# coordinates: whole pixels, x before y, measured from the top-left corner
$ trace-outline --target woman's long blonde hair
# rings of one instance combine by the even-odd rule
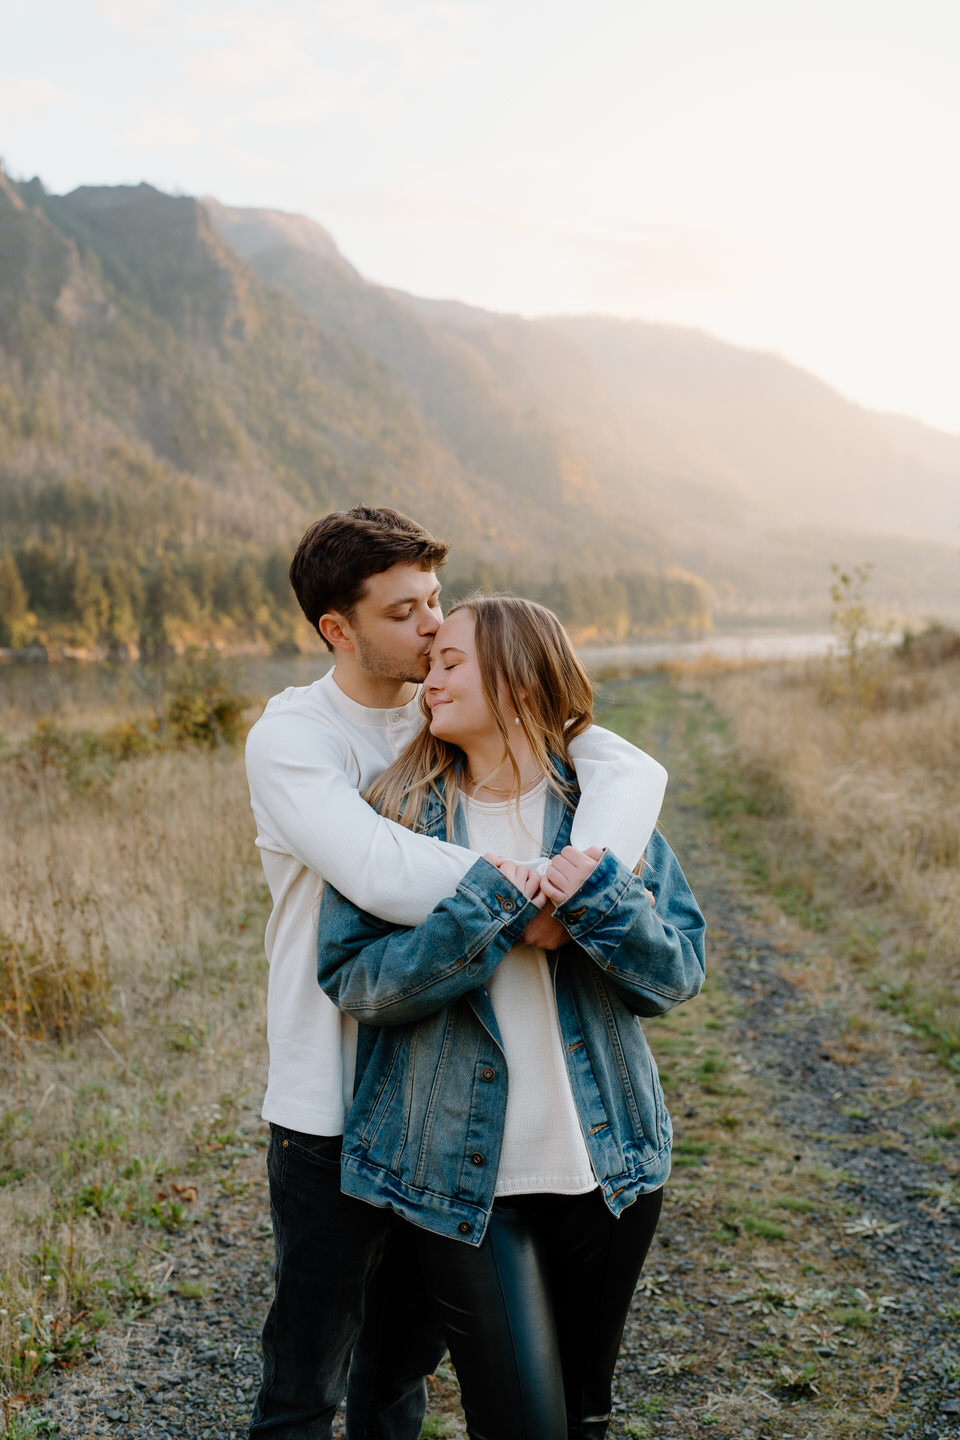
[[[538,767],[553,789],[568,794],[562,778],[553,771],[552,755],[568,762],[568,743],[592,724],[592,687],[561,623],[549,609],[535,602],[507,595],[472,597],[454,606],[448,614],[467,609],[474,617],[476,646],[483,693],[502,739],[513,770],[513,795],[519,799],[522,778],[509,744],[515,721],[505,716],[498,696],[501,679]],[[446,832],[449,839],[458,802],[458,779],[464,753],[452,743],[433,736],[427,724],[366,793],[365,798],[383,814],[413,829],[429,794],[443,795],[446,812]],[[420,705],[428,721],[431,713],[422,691]]]

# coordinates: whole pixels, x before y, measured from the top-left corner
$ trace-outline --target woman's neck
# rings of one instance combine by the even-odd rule
[[[510,757],[511,753],[520,776],[520,790],[526,789],[541,778],[541,773],[525,736],[519,732],[506,753],[499,733],[488,743],[473,744],[464,748],[465,763],[462,778],[463,785],[469,794],[504,796],[514,794],[516,787],[516,774]]]

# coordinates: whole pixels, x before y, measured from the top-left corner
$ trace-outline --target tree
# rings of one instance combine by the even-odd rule
[[[107,634],[110,611],[110,603],[103,583],[91,568],[85,552],[81,550],[77,555],[74,567],[72,600],[74,611],[78,619],[82,637],[90,643],[95,643]]]
[[[8,550],[0,553],[0,645],[17,647],[25,643],[31,627],[31,618],[28,611],[27,594],[14,556]]]

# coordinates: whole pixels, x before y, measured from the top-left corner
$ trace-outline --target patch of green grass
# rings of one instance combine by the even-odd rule
[[[716,1244],[728,1244],[735,1243],[739,1235],[739,1228],[725,1222],[724,1221],[721,1225],[710,1231],[707,1238],[712,1242]]]
[[[712,1147],[707,1142],[690,1139],[685,1137],[675,1141],[672,1150],[672,1160],[674,1165],[682,1167],[699,1164],[702,1158],[709,1155]]]
[[[793,1213],[802,1214],[809,1213],[815,1208],[813,1203],[808,1197],[790,1194],[778,1197],[774,1202],[776,1207]]]
[[[742,1226],[745,1231],[760,1238],[772,1240],[782,1240],[787,1238],[788,1231],[782,1226],[764,1216],[749,1214],[743,1216]]]
[[[426,1416],[420,1434],[420,1440],[439,1440],[448,1435],[449,1424],[446,1418],[439,1416]]]
[[[861,1306],[849,1306],[847,1307],[838,1307],[831,1312],[831,1318],[834,1323],[852,1329],[868,1328],[873,1322],[874,1316],[872,1312]]]
[[[666,1407],[666,1399],[659,1395],[652,1395],[634,1402],[634,1407],[637,1413],[644,1416],[657,1417]]]

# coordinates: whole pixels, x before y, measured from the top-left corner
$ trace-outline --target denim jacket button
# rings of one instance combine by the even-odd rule
[[[481,1074],[481,1079],[486,1082],[492,1081],[495,1077],[495,1070],[491,1067],[487,1066],[482,1069]]]
[[[461,1221],[458,1225],[457,1229],[460,1234],[465,1235],[472,1233],[472,1226],[469,1222]]]
[[[471,1155],[471,1163],[476,1166],[482,1166],[485,1162],[484,1157],[481,1153],[477,1152]]]
[[[515,908],[515,902],[508,897],[501,901],[501,906],[502,910],[507,913],[511,913]]]

